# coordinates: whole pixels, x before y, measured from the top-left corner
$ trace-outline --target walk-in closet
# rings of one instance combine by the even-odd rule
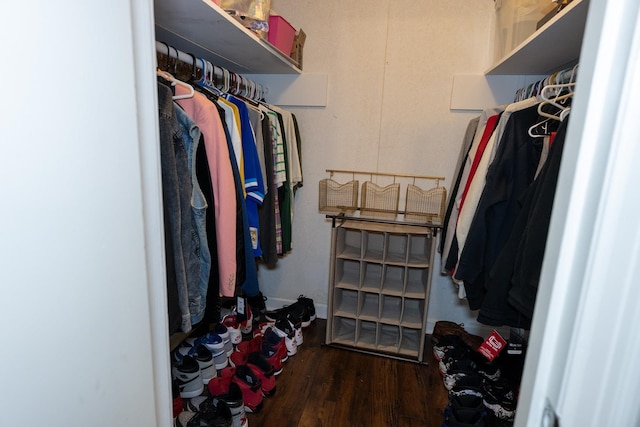
[[[636,0],[485,0],[356,2],[292,0],[148,0],[93,3],[71,2],[11,2],[2,5],[4,107],[1,116],[0,192],[0,332],[4,342],[2,418],[10,426],[363,426],[573,426],[636,425],[640,347],[634,341],[640,319],[634,303],[640,224],[633,213],[640,208],[634,189],[640,181],[637,113],[640,109],[640,6]]]

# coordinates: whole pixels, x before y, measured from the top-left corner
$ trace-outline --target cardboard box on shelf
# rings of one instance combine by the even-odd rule
[[[306,35],[302,29],[300,29],[295,36],[290,56],[296,64],[297,64],[298,68],[302,70],[303,66],[303,49],[306,38]]]

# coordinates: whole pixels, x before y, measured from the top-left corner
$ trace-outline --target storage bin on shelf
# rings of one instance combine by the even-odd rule
[[[410,183],[407,187],[405,213],[405,219],[409,221],[413,221],[436,224],[440,225],[443,224],[444,218],[446,199],[446,191],[444,187],[437,187],[426,190]]]
[[[270,11],[271,13],[271,0],[220,0],[219,5],[223,9],[237,20],[245,27],[257,33],[260,37],[265,38],[268,30]]]
[[[325,213],[354,213],[357,209],[359,185],[359,181],[353,180],[342,184],[329,178],[320,180],[319,185],[319,211]]]
[[[361,215],[369,217],[378,218],[395,219],[398,213],[399,197],[400,184],[396,183],[385,186],[380,186],[370,181],[367,181],[362,184],[361,203]]]
[[[269,18],[269,22],[268,41],[289,58],[292,51],[293,44],[296,34],[295,28],[285,19],[281,15],[272,14]]]

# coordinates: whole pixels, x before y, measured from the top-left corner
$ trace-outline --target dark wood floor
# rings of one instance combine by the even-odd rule
[[[428,342],[425,349],[425,365],[335,348],[324,345],[326,321],[318,318],[309,328],[304,329],[304,343],[299,349],[297,354],[285,362],[283,371],[277,378],[277,390],[275,396],[265,399],[263,409],[258,414],[248,414],[249,427],[342,427],[351,426],[384,427],[388,426],[399,427],[440,427],[443,423],[443,410],[447,403],[447,392],[442,382]]]

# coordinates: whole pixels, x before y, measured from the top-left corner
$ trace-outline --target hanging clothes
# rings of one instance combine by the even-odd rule
[[[469,121],[463,139],[455,169],[454,176],[454,181],[449,193],[449,198],[445,212],[443,224],[443,232],[441,236],[439,249],[443,260],[448,255],[455,228],[455,221],[457,221],[457,206],[455,214],[453,213],[456,197],[462,178],[463,171],[467,156],[471,147],[480,118],[481,117],[477,117]],[[444,262],[441,267],[441,271],[444,275],[448,272],[444,268]],[[453,229],[449,229],[450,222],[453,226]]]
[[[227,140],[217,108],[203,95],[196,92],[192,98],[182,99],[176,101],[199,126],[203,134],[209,167],[212,172],[211,177],[215,196],[214,205],[214,211],[216,218],[216,232],[219,274],[220,294],[226,296],[231,296],[235,295],[237,262],[236,253],[236,205],[235,183],[229,159],[230,154]],[[176,91],[180,91],[179,86]]]
[[[478,311],[478,322],[494,326],[529,327],[533,310],[557,177],[566,126],[566,122],[560,122],[560,112],[551,110],[536,98],[530,98],[506,106],[500,115],[494,130],[490,130],[492,116],[485,111],[478,121],[479,125],[486,122],[480,141],[485,140],[491,131],[491,136],[485,147],[482,160],[477,161],[478,150],[475,151],[475,160],[470,163],[475,147],[482,149],[482,142],[477,146],[478,132],[466,158],[466,171],[460,172],[457,166],[457,174],[461,176],[454,202],[450,200],[451,214],[447,219],[443,249],[447,248],[447,240],[451,238],[451,245],[445,262],[443,251],[443,270],[451,274],[454,281],[463,283],[466,298],[470,309]],[[562,123],[557,136],[532,132],[539,124],[544,131],[553,129],[557,123]],[[476,206],[469,195],[474,193],[481,189]],[[455,216],[456,204],[459,209],[456,228],[450,224]],[[540,111],[545,108],[547,116],[541,118]],[[466,220],[469,228],[461,227]]]
[[[197,89],[159,70],[157,75],[172,83],[159,85],[159,105],[165,222],[168,307],[171,333],[180,330],[187,332],[200,322],[214,323],[220,320],[220,296],[229,297],[240,295],[250,297],[260,295],[257,259],[264,259],[270,266],[292,249],[293,190],[302,186],[300,133],[295,116],[285,110],[222,93],[206,79],[195,82]],[[212,66],[202,60],[203,67],[211,72]]]
[[[189,197],[192,191],[190,178],[188,170],[186,153],[182,143],[174,137],[181,134],[174,108],[171,89],[159,82],[158,92],[161,169],[162,174],[163,208],[167,222],[171,245],[170,250],[173,255],[168,270],[175,274],[171,277],[167,277],[168,283],[175,284],[181,316],[180,323],[180,330],[186,332],[190,331],[192,326],[189,297],[190,293],[189,286],[197,286],[199,279],[199,270],[195,270],[192,262],[191,253],[193,255],[191,233],[191,209]]]
[[[512,113],[505,128],[502,142],[499,146],[494,161],[487,171],[484,188],[470,228],[467,240],[461,251],[455,274],[456,279],[463,280],[470,308],[474,310],[480,307],[485,294],[485,275],[492,267],[498,254],[504,245],[520,208],[519,201],[533,179],[539,161],[541,146],[538,139],[530,137],[526,131],[538,120],[537,107],[530,108]]]

